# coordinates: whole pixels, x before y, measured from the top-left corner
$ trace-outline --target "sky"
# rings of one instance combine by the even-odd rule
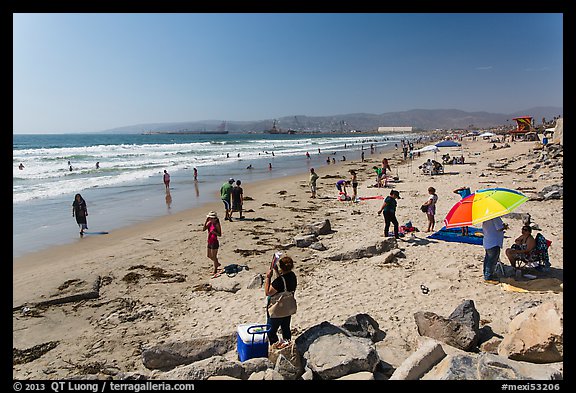
[[[13,18],[13,134],[25,134],[92,132],[137,124],[210,120],[245,121],[272,119],[285,116],[325,116],[354,113],[378,114],[415,109],[454,109],[508,114],[538,106],[563,106],[563,13],[391,13],[212,13],[14,13]]]

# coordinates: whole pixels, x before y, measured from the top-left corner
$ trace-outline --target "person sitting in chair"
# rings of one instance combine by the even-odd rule
[[[522,235],[515,239],[514,243],[511,248],[506,249],[505,253],[509,260],[512,266],[515,268],[517,267],[517,261],[529,261],[530,254],[536,246],[536,241],[532,234],[532,228],[526,225],[522,227]]]

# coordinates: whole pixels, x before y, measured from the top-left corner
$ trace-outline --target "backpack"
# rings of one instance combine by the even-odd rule
[[[225,274],[226,274],[230,277],[234,277],[236,274],[244,269],[249,270],[248,266],[245,265],[231,264],[226,266],[223,269]]]

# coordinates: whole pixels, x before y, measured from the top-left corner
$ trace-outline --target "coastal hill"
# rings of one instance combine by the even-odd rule
[[[293,130],[301,132],[338,132],[355,130],[367,132],[374,131],[380,126],[410,126],[417,130],[450,129],[464,129],[487,128],[501,126],[515,126],[512,118],[520,116],[532,116],[536,124],[540,124],[543,118],[550,121],[553,117],[563,115],[563,107],[533,107],[525,110],[507,114],[483,112],[469,112],[453,109],[416,109],[399,112],[390,112],[379,114],[359,113],[328,116],[316,116],[294,115],[277,118],[251,121],[242,121],[226,120],[226,130],[232,133],[263,132],[271,129],[275,120],[279,130]],[[223,120],[204,120],[206,121],[172,122],[142,124],[120,127],[101,131],[97,133],[122,134],[153,132],[176,132],[184,130],[201,131],[213,131],[219,128]]]

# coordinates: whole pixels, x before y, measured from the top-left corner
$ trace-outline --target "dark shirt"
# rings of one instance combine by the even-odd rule
[[[288,272],[283,275],[284,279],[286,282],[287,290],[290,291],[295,291],[297,286],[297,279],[295,273],[292,271]],[[277,277],[271,284],[272,287],[278,292],[283,292],[284,290],[284,283],[281,277]]]
[[[397,202],[393,197],[389,196],[387,196],[385,200],[386,205],[385,206],[383,210],[383,212],[388,212],[395,213]]]
[[[238,202],[238,204],[241,200],[240,198],[243,193],[243,191],[242,187],[238,186],[235,186],[232,190],[231,192],[232,196],[232,200]]]
[[[73,205],[76,217],[84,217],[86,214],[87,210],[87,206],[85,200],[81,200],[79,203],[77,200],[74,200]]]

